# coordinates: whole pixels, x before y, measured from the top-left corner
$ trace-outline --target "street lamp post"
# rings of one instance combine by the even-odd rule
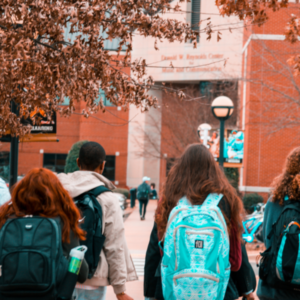
[[[214,117],[220,120],[220,142],[219,161],[219,165],[222,169],[223,168],[224,162],[224,138],[225,124],[225,120],[229,119],[233,112],[234,108],[234,107],[233,103],[231,99],[225,96],[221,96],[219,97],[218,97],[213,101],[211,106]]]

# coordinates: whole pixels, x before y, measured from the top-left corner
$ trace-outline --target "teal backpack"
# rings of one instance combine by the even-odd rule
[[[202,205],[192,206],[185,196],[181,199],[176,207],[171,211],[164,240],[163,251],[164,252],[161,266],[163,293],[165,299],[172,300],[193,300],[197,299],[206,300],[219,300],[224,299],[225,294],[230,275],[229,251],[230,253],[228,232],[224,217],[218,205],[223,195],[214,194],[210,194],[206,199]]]

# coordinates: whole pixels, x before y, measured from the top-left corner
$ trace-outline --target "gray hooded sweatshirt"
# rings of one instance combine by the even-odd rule
[[[84,283],[85,285],[98,287],[103,286],[112,285],[116,295],[125,291],[125,285],[126,281],[133,281],[138,279],[127,245],[125,238],[122,211],[119,204],[119,199],[117,195],[108,191],[98,196],[97,198],[103,210],[103,232],[106,238],[103,250],[100,255],[100,260],[97,269],[93,278],[88,280]],[[103,176],[97,173],[88,171],[75,171],[77,172],[66,174],[62,173],[57,175],[64,187],[70,194],[72,198],[102,185],[105,186],[111,190],[115,189],[114,185],[107,179]]]

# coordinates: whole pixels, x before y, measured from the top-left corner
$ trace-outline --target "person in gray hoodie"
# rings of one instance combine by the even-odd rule
[[[125,239],[122,212],[119,203],[118,196],[113,193],[107,192],[99,195],[97,198],[102,208],[103,218],[103,233],[106,238],[103,249],[101,252],[98,266],[93,278],[89,279],[83,284],[77,284],[75,291],[77,300],[93,299],[104,300],[106,295],[106,287],[111,284],[118,300],[132,300],[132,298],[125,293],[126,288],[124,284],[128,281],[133,281],[138,279]],[[101,145],[95,142],[87,142],[81,148],[77,161],[80,171],[67,174],[62,173],[57,175],[65,188],[70,194],[74,198],[99,186],[104,186],[111,190],[115,189],[114,185],[102,175],[105,165],[105,160],[106,156],[105,151]]]

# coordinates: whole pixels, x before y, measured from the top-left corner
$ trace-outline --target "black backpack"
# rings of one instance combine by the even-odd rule
[[[34,217],[14,218],[7,221],[2,228],[0,232],[0,299],[3,300],[56,300],[58,297],[63,286],[68,270],[68,261],[63,254],[60,219],[53,219],[35,216]]]
[[[89,274],[88,278],[91,279],[96,271],[100,258],[100,254],[103,247],[105,241],[105,237],[102,232],[102,209],[97,199],[99,195],[105,192],[110,192],[110,190],[103,186],[99,186],[99,187],[84,193],[74,198],[75,203],[81,212],[82,218],[85,220],[81,223],[81,227],[86,233],[86,240],[80,242],[81,245],[85,245],[88,249],[85,254],[85,258],[89,266]]]
[[[137,199],[140,200],[144,200],[144,201],[148,200],[149,196],[149,188],[148,184],[144,182],[143,184],[142,182],[142,184],[138,186],[137,193]]]
[[[272,230],[268,237],[269,239],[272,238],[272,242],[271,247],[261,254],[262,257],[259,266],[259,275],[262,281],[263,281],[269,286],[279,289],[293,290],[300,291],[300,253],[299,249],[300,243],[300,203],[297,201],[293,201],[289,200],[284,202],[284,207],[277,221],[273,225]]]

